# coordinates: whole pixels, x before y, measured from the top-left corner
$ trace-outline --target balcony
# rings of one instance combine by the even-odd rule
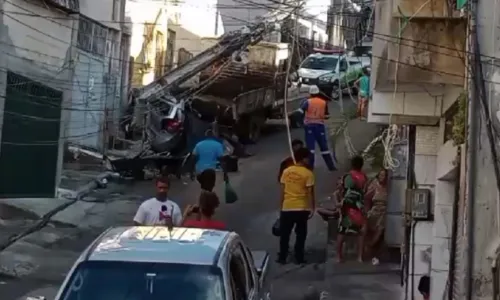
[[[375,27],[375,32],[373,47],[372,79],[374,83],[374,90],[381,92],[394,91],[396,80],[398,92],[423,92],[428,91],[440,93],[444,85],[463,86],[465,73],[464,55],[466,36],[466,19],[444,17],[446,10],[436,4],[445,0],[431,0],[421,11],[417,11],[426,0],[386,0],[376,2]],[[407,25],[396,7],[397,17],[394,12],[394,3],[400,3],[400,8],[405,16],[417,13]],[[400,27],[404,28],[400,35]]]
[[[393,0],[392,5],[392,16],[397,18],[404,17],[412,17],[412,19],[419,18],[429,18],[433,19],[440,18],[448,19],[453,18],[462,18],[460,11],[455,9],[455,7],[449,5],[450,0]],[[455,1],[450,1],[454,4]]]
[[[463,91],[463,87],[446,86],[438,92],[384,92],[374,91],[369,105],[368,114],[368,122],[388,124],[415,125],[437,125],[441,117],[456,101]]]

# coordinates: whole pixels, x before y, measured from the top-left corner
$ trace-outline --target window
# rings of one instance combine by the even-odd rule
[[[253,264],[253,259],[249,250],[249,249],[244,246],[240,244],[240,246],[245,258],[245,265],[248,282],[248,286],[249,290],[251,290],[255,288],[256,282],[255,284],[255,279],[253,276],[253,270],[255,267],[254,262]]]
[[[340,72],[344,72],[347,71],[348,67],[346,59],[341,59],[339,66],[339,70]]]
[[[176,32],[172,30],[168,30],[167,41],[166,62],[166,70],[167,72],[171,70],[174,66],[173,67],[175,48]]]
[[[155,53],[155,66],[154,70],[155,76],[156,79],[160,77],[164,74],[164,68],[165,46],[164,35],[160,32],[156,32],[155,45],[156,46]]]
[[[225,299],[223,285],[222,273],[219,268],[210,266],[179,264],[137,263],[131,263],[100,261],[87,261],[80,264],[72,275],[68,283],[63,290],[62,299],[71,300],[89,299],[98,300],[123,299],[164,299],[166,294],[169,300],[183,300],[187,299],[200,300],[212,300]]]
[[[99,56],[106,56],[106,46],[108,35],[108,28],[101,25],[89,19],[81,17],[79,25],[77,40],[77,47],[85,51],[95,54]]]
[[[334,56],[324,56],[320,55],[322,56],[310,56],[306,58],[300,67],[301,68],[317,70],[330,70],[334,71],[338,61],[338,57]]]
[[[244,261],[239,251],[238,251],[232,255],[230,262],[230,273],[231,283],[232,287],[233,299],[238,300],[243,300],[247,299],[248,291],[246,283],[246,279]]]

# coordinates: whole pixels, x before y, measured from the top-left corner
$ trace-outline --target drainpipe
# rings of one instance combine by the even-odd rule
[[[468,91],[468,131],[466,147],[466,178],[467,182],[466,189],[467,198],[466,199],[467,213],[466,215],[468,219],[466,231],[467,235],[467,252],[465,276],[465,283],[466,299],[471,300],[473,291],[474,254],[474,235],[475,215],[474,199],[476,183],[476,160],[474,156],[477,151],[477,143],[476,139],[479,133],[477,112],[480,101],[474,97],[481,97],[476,91],[479,87],[475,84],[473,76],[470,77]],[[477,49],[473,46],[476,35],[477,0],[470,2],[470,18],[469,22],[470,26],[469,45],[469,63],[473,70],[472,75],[479,70],[474,65],[474,53]]]
[[[448,294],[448,300],[453,300],[453,293],[455,285],[456,257],[457,245],[458,223],[458,216],[460,197],[461,166],[461,146],[458,146],[457,151],[457,162],[458,162],[456,167],[458,171],[456,177],[454,188],[454,199],[452,211],[452,226],[451,239],[450,256],[450,260],[448,274],[449,281]]]

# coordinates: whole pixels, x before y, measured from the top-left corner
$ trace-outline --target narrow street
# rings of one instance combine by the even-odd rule
[[[288,153],[287,135],[284,126],[276,128],[271,128],[272,132],[267,135],[256,145],[252,149],[257,155],[240,161],[240,172],[231,175],[231,181],[240,196],[239,202],[232,204],[222,204],[218,216],[227,223],[229,227],[241,235],[250,248],[269,251],[273,256],[277,251],[277,239],[271,235],[271,227],[277,216],[277,203],[278,195],[277,170],[280,162]],[[76,231],[74,236],[68,236],[51,246],[55,251],[63,253],[68,262],[77,257],[80,252],[103,230],[109,226],[130,225],[136,208],[141,203],[137,199],[146,199],[155,192],[152,182],[141,182],[133,185],[124,187],[121,198],[109,203],[109,207],[104,211],[92,229]],[[36,295],[53,296],[64,275],[64,269],[69,270],[70,264],[66,265],[59,263],[60,270],[53,270],[49,272],[52,276],[40,270],[19,279],[11,279],[5,278],[0,286],[0,293],[5,300],[23,299],[27,294]],[[326,226],[322,221],[315,219],[311,221],[308,245],[308,260],[314,268],[308,279],[318,281],[322,280],[323,273],[319,265],[324,262],[326,246]],[[173,180],[170,197],[182,207],[197,200],[198,190],[197,182]],[[325,197],[334,181],[333,174],[328,174],[321,160],[316,171],[318,181],[317,194],[320,201]],[[287,277],[294,278],[293,273],[296,266],[290,265],[278,269],[274,268],[270,277]],[[302,137],[302,130],[297,130],[292,133],[297,137]],[[298,291],[306,289],[295,285]],[[278,280],[277,285],[281,285],[284,280]],[[288,286],[291,281],[285,280]],[[304,278],[296,278],[302,282]],[[277,286],[272,289],[281,289]],[[132,195],[140,195],[140,198]],[[126,199],[136,199],[131,201]]]
[[[133,216],[140,203],[154,194],[154,184],[150,181],[127,184],[111,184],[105,189],[95,191],[90,196],[94,203],[79,203],[67,209],[66,215],[71,219],[75,216],[81,216],[76,224],[54,224],[21,240],[0,253],[0,273],[15,275],[15,277],[0,276],[0,293],[5,300],[25,300],[27,296],[44,296],[52,300],[74,261],[96,236],[108,227],[131,225]],[[274,259],[278,249],[278,239],[271,234],[271,228],[278,214],[278,193],[277,172],[280,161],[289,153],[287,134],[284,125],[273,125],[268,127],[261,141],[249,149],[256,154],[249,158],[240,160],[240,171],[230,175],[232,185],[239,194],[239,201],[233,204],[222,203],[217,214],[219,218],[226,222],[231,230],[238,232],[251,249],[268,251]],[[281,266],[273,263],[268,277],[271,283],[273,300],[300,299],[312,289],[319,291],[325,291],[335,298],[342,295],[349,299],[362,299],[358,291],[371,291],[372,299],[396,300],[398,285],[396,276],[380,274],[379,270],[371,268],[367,271],[363,266],[337,268],[333,262],[331,246],[327,249],[327,224],[316,215],[309,223],[306,253],[307,266],[289,265]],[[329,173],[319,156],[315,170],[316,180],[316,192],[318,205],[327,205],[339,172]],[[188,204],[197,201],[199,190],[198,184],[188,179],[173,179],[169,196],[183,208]],[[359,123],[350,134],[356,147],[365,147],[371,139],[369,135],[374,134],[374,129]],[[292,131],[292,138],[302,138],[303,132],[300,128]],[[347,154],[336,146],[338,157],[347,162]],[[223,186],[220,181],[216,189],[221,195]],[[338,109],[333,109],[333,117],[339,117]],[[11,266],[11,272],[5,271],[7,265]]]

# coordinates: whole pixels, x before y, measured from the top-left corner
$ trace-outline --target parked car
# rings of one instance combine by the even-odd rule
[[[263,251],[250,251],[236,233],[192,228],[175,228],[170,230],[165,227],[120,227],[107,230],[85,250],[69,272],[54,300],[72,300],[149,299],[190,300],[230,299],[235,300],[246,299],[257,300],[270,298],[266,282],[266,276],[269,265],[269,255]]]
[[[346,56],[344,55],[339,58],[339,62],[333,71],[324,74],[318,77],[317,83],[316,83],[322,93],[334,100],[338,100],[342,94],[346,93],[357,94],[357,90],[354,84],[362,75],[362,68],[371,66],[371,58],[367,56]]]

